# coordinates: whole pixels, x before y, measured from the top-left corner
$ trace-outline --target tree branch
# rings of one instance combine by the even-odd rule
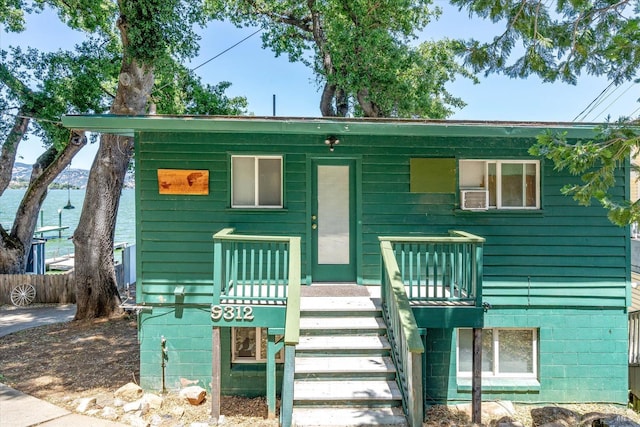
[[[5,141],[2,145],[2,149],[0,153],[0,195],[4,193],[11,180],[13,167],[15,163],[15,159],[18,147],[27,131],[30,120],[26,115],[26,112],[22,106],[15,117],[14,124]]]
[[[71,132],[69,140],[65,147],[59,150],[53,145],[46,150],[38,159],[33,167],[29,186],[21,202],[16,214],[14,223],[10,234],[14,238],[18,239],[23,242],[29,242],[34,231],[37,221],[37,214],[46,196],[48,186],[71,162],[74,156],[85,146],[87,141],[84,132],[77,133]]]

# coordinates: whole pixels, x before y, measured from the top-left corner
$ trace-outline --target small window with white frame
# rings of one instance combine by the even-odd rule
[[[234,155],[231,159],[231,207],[236,208],[283,208],[282,195],[282,167],[283,163],[282,156],[256,156]]]
[[[537,378],[538,354],[538,334],[536,329],[496,328],[487,328],[482,330],[482,378]],[[472,376],[473,334],[472,329],[458,329],[457,354],[457,373],[459,378],[468,378]]]
[[[266,328],[232,328],[232,363],[265,363],[267,359],[267,338],[268,334]],[[284,361],[283,351],[281,349],[276,355],[276,362],[281,363]],[[281,340],[283,336],[276,336],[276,340]]]
[[[536,160],[468,160],[459,160],[460,207],[465,210],[514,209],[540,209],[540,162]]]

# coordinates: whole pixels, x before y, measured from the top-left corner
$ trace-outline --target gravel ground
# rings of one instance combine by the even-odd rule
[[[110,320],[78,321],[42,326],[13,333],[0,338],[0,381],[16,389],[75,412],[80,398],[96,397],[98,409],[113,405],[115,390],[130,382],[138,383],[139,374],[139,354],[135,319],[124,317]],[[250,399],[226,395],[222,400],[221,411],[227,421],[225,425],[244,427],[254,426],[275,427],[278,421],[266,419],[267,411],[265,398]],[[143,418],[150,420],[154,417],[165,421],[162,425],[189,424],[193,422],[209,422],[211,409],[209,399],[197,406],[190,405],[171,392],[164,397],[162,408],[149,411]]]

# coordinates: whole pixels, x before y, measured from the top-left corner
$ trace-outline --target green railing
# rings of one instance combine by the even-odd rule
[[[387,324],[388,336],[391,342],[392,354],[397,372],[399,387],[402,393],[403,408],[408,419],[408,425],[412,427],[422,427],[423,416],[422,358],[425,350],[420,335],[401,277],[401,273],[390,241],[381,240],[382,268],[381,296],[383,310]]]
[[[270,325],[269,330],[267,352],[267,403],[269,416],[274,418],[276,406],[275,386],[276,378],[276,355],[283,347],[285,353],[284,370],[281,399],[280,421],[282,426],[289,427],[292,421],[293,395],[293,378],[295,358],[295,348],[299,341],[301,257],[299,237],[241,235],[233,234],[234,228],[226,228],[214,235],[214,285],[213,306],[237,304],[264,307],[266,311],[255,308],[253,312],[268,315],[271,307],[282,310],[285,305],[285,319],[283,325]],[[284,328],[284,340],[279,343],[274,340],[276,334],[281,335]],[[257,319],[256,326],[265,319]]]
[[[290,273],[290,263],[291,237],[238,235],[233,233],[234,229],[226,228],[214,235],[214,263],[216,282],[215,296],[219,296],[220,300],[213,303],[225,302],[230,303],[241,302],[253,304],[286,303]]]
[[[400,279],[404,286],[408,297],[411,302],[455,302],[462,304],[474,305],[478,307],[482,306],[482,263],[484,238],[460,231],[450,231],[450,236],[434,237],[380,237],[380,241],[389,241],[392,245],[399,267]]]

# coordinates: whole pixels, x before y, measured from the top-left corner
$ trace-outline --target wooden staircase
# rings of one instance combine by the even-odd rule
[[[319,296],[307,297],[303,296],[301,300],[300,341],[296,348],[293,413],[292,425],[300,427],[345,426],[406,426],[407,422],[402,409],[401,394],[396,382],[396,370],[392,361],[379,299],[368,296]]]

